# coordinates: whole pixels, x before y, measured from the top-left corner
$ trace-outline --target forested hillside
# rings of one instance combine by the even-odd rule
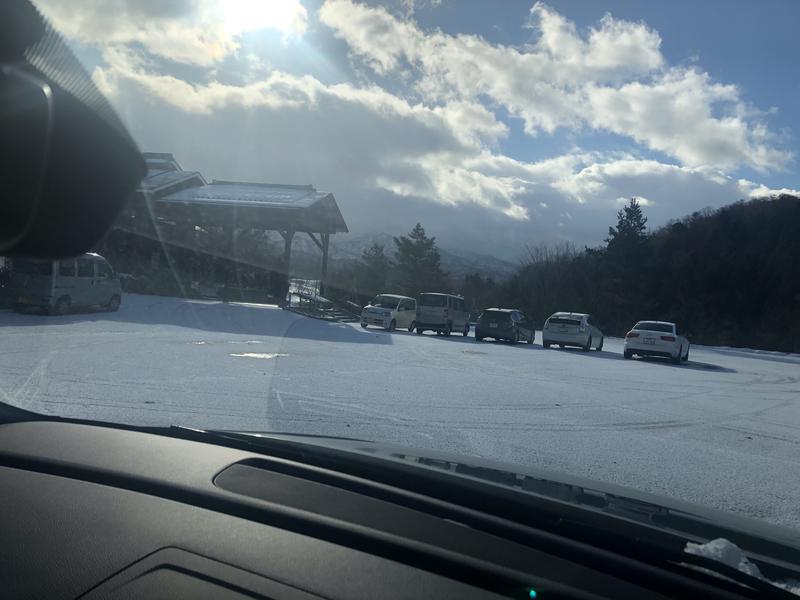
[[[715,211],[700,211],[648,234],[642,207],[634,200],[619,213],[617,226],[610,229],[605,247],[578,251],[568,246],[557,248],[536,247],[529,249],[530,260],[506,285],[496,289],[495,301],[508,305],[519,305],[540,322],[556,309],[591,312],[608,334],[621,335],[638,319],[675,320],[694,343],[800,351],[800,197],[782,196],[777,198],[740,202]]]

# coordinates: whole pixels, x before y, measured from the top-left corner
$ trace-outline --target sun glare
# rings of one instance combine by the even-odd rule
[[[298,0],[220,0],[217,5],[226,26],[233,33],[263,29],[273,29],[286,34],[301,34],[306,30],[307,11]]]

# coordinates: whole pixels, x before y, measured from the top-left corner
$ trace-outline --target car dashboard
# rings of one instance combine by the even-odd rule
[[[647,577],[626,578],[546,550],[546,535],[540,548],[500,534],[508,524],[498,517],[463,509],[414,489],[399,490],[373,479],[334,471],[305,460],[314,450],[299,443],[284,457],[198,441],[186,430],[177,437],[98,425],[51,421],[0,424],[0,537],[3,541],[0,571],[4,598],[289,598],[574,598],[663,598]],[[494,523],[494,529],[474,525],[481,522]]]

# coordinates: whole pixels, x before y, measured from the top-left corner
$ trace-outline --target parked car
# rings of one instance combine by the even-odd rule
[[[365,328],[369,325],[379,326],[389,331],[393,331],[398,327],[406,329],[410,332],[414,330],[416,322],[416,314],[417,304],[415,299],[409,297],[391,294],[379,294],[361,311],[361,327]]]
[[[421,334],[428,330],[433,330],[438,334],[448,336],[453,332],[461,332],[464,337],[468,336],[470,330],[469,315],[463,297],[455,295],[440,293],[422,293],[420,297],[416,313],[416,334]]]
[[[525,341],[530,344],[534,344],[535,334],[535,327],[532,321],[517,309],[491,308],[483,311],[480,316],[475,326],[475,339],[479,342],[486,338],[491,338],[498,341],[503,340],[514,342]]]
[[[592,321],[591,315],[583,313],[561,312],[556,312],[546,320],[543,327],[542,338],[543,347],[548,348],[552,345],[558,345],[562,347],[570,346],[579,347],[588,352],[594,346],[598,351],[602,350],[604,341],[604,334]]]
[[[624,358],[629,359],[635,355],[642,356],[654,356],[668,358],[675,362],[688,361],[689,351],[689,340],[684,336],[678,334],[676,325],[672,322],[656,321],[639,321],[626,335],[624,346]]]
[[[112,311],[118,310],[121,303],[121,287],[119,279],[111,266],[103,257],[93,253],[88,253],[73,259],[67,259],[58,261],[23,259],[15,259],[13,263],[12,285],[15,293],[14,305],[17,310],[42,309],[51,314],[65,314],[74,309],[97,307]]]

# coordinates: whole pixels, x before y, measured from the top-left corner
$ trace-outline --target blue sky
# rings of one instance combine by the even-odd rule
[[[661,51],[671,64],[699,65],[720,81],[734,83],[741,87],[744,99],[765,110],[775,108],[770,120],[776,131],[786,131],[788,145],[796,155],[800,146],[800,102],[791,100],[800,97],[800,51],[796,41],[800,12],[800,4],[794,0],[766,0],[762,2],[739,0],[646,2],[641,0],[559,0],[551,5],[581,28],[590,27],[607,13],[619,19],[644,22],[660,33],[662,40]],[[415,18],[423,26],[440,28],[451,33],[473,33],[498,43],[513,45],[529,42],[533,32],[519,28],[528,16],[532,2],[507,0],[499,12],[480,2],[443,3],[436,5],[421,3],[415,10]],[[795,162],[788,171],[758,176],[760,181],[772,187],[800,187],[800,176]],[[535,158],[539,155],[526,136],[513,136],[513,142],[508,145],[509,152]],[[612,137],[604,140],[602,134],[594,143],[615,146],[620,142]],[[743,174],[748,177],[756,177],[752,170],[744,169]]]
[[[38,5],[73,45],[101,91],[108,95],[144,150],[172,152],[186,168],[200,170],[208,177],[307,184],[333,191],[354,234],[407,232],[418,220],[445,245],[515,259],[529,243],[599,244],[626,198],[640,197],[653,227],[700,209],[798,188],[799,80],[793,29],[800,20],[800,3],[790,1],[746,2],[489,2],[442,0],[394,0],[384,3],[349,0],[177,0],[171,3],[138,3],[133,0],[38,0]]]

